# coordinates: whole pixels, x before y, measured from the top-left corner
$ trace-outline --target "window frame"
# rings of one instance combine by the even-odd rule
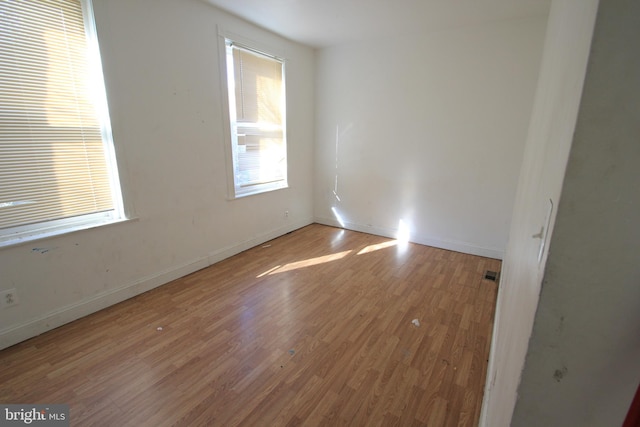
[[[105,165],[107,169],[112,199],[113,208],[107,211],[82,214],[60,219],[43,220],[35,223],[17,225],[0,230],[0,248],[6,247],[72,232],[120,222],[128,220],[125,210],[121,185],[113,139],[101,58],[99,47],[92,0],[79,0],[82,11],[83,23],[87,49],[86,54],[86,63],[89,70],[88,77],[92,83],[94,106],[100,127]]]
[[[227,173],[227,199],[232,200],[289,188],[289,153],[287,133],[286,84],[286,65],[287,61],[281,50],[247,38],[218,27],[222,101],[223,107],[225,161]],[[285,159],[285,169],[284,178],[276,181],[243,186],[238,184],[236,179],[238,152],[238,142],[233,121],[235,114],[232,110],[231,102],[236,96],[229,90],[229,75],[233,79],[233,63],[229,59],[227,47],[230,42],[240,48],[279,61],[282,67],[282,73],[283,97],[284,103],[282,115],[282,128]]]

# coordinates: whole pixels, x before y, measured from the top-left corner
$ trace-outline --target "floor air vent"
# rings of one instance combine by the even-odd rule
[[[497,281],[498,273],[498,272],[488,270],[485,272],[484,279],[493,281]]]

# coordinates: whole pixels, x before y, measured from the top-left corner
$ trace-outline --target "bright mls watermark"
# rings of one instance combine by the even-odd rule
[[[65,404],[53,404],[49,405],[41,404],[0,404],[0,426],[20,426],[29,425],[46,427],[50,426],[55,427],[70,427],[69,414],[69,405]]]

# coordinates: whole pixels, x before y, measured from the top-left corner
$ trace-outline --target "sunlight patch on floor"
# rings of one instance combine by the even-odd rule
[[[368,253],[387,248],[398,245],[398,240],[393,240],[391,241],[384,242],[382,243],[369,245],[362,249],[356,255],[360,255]]]
[[[294,262],[286,264],[282,266],[278,266],[271,269],[265,272],[258,276],[259,277],[266,275],[270,275],[274,274],[281,273],[293,270],[317,265],[338,260],[343,258],[350,254],[352,250],[345,251],[318,257],[308,259]]]

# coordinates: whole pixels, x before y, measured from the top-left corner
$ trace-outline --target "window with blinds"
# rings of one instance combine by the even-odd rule
[[[227,39],[227,75],[231,131],[231,149],[233,165],[234,196],[239,197],[287,187],[287,156],[286,139],[284,62],[278,58],[243,47]]]
[[[91,225],[121,219],[123,215],[120,191],[106,106],[106,100],[90,1],[70,0],[0,0],[0,240],[5,241],[76,227],[80,224]]]

